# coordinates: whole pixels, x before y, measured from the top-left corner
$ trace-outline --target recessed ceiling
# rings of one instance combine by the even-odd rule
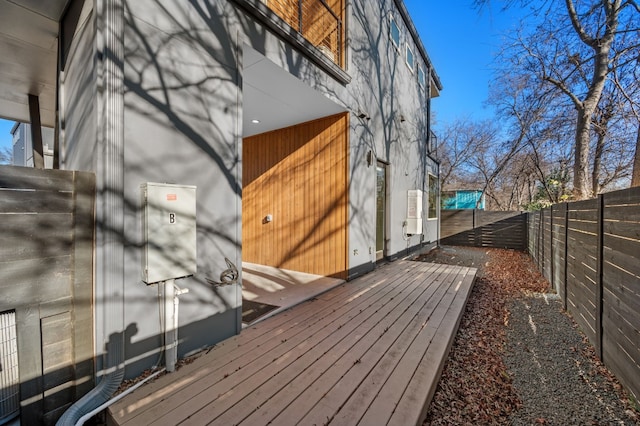
[[[53,127],[55,118],[56,78],[58,23],[68,0],[0,0],[0,118],[29,122],[28,94],[39,95],[41,121],[44,126]]]
[[[243,74],[243,137],[255,135],[342,112],[347,109],[332,101],[283,69],[252,48],[245,45],[243,60],[244,65]],[[251,123],[257,119],[260,123]]]
[[[58,22],[69,0],[0,0],[0,87],[0,118],[18,121],[29,122],[28,94],[39,95],[41,121],[44,126],[54,127],[55,118],[56,81]],[[341,112],[346,110],[278,66],[250,47],[245,46],[244,52],[243,87],[243,136],[250,136]],[[257,119],[261,123],[251,123]]]

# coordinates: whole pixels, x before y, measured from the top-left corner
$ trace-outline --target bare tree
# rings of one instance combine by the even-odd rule
[[[10,147],[3,147],[0,151],[0,165],[8,165],[12,163],[12,152]]]
[[[601,126],[607,116],[613,117],[615,110],[608,112],[608,106],[600,110],[600,116],[596,117],[605,87],[610,83],[610,76],[616,67],[637,61],[638,35],[640,9],[634,0],[565,0],[563,7],[557,2],[541,2],[539,8],[532,13],[542,20],[533,31],[523,30],[513,37],[510,47],[510,54],[517,66],[564,95],[571,103],[576,113],[574,138],[573,173],[573,191],[576,199],[587,198],[599,189],[598,179],[600,152],[596,156],[595,167],[589,177],[590,152],[591,140],[594,133],[594,121],[599,118]],[[600,139],[600,148],[604,149],[607,127],[602,125],[595,133]],[[516,3],[531,5],[531,1],[505,1],[500,2],[506,7]],[[479,6],[486,5],[490,0],[478,0],[474,3]],[[595,176],[595,182],[588,184]]]
[[[475,171],[471,166],[474,161],[474,157],[485,154],[491,145],[496,132],[489,122],[474,122],[469,119],[459,119],[443,129],[437,149],[441,163],[440,168],[440,181],[443,189],[460,189],[468,186],[477,187],[469,177]]]

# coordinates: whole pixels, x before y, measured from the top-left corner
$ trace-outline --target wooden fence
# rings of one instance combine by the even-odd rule
[[[466,210],[441,210],[441,236],[440,243],[446,245],[454,245],[480,247],[503,248],[521,250],[527,250],[527,215],[521,212],[509,212],[474,210]]]
[[[11,366],[11,377],[0,375],[0,390],[15,401],[0,407],[0,419],[20,414],[22,424],[53,424],[69,405],[92,388],[94,379],[93,346],[93,259],[95,176],[89,173],[0,166],[0,295],[0,314],[8,319],[4,325],[0,347],[13,349],[0,352],[1,372]],[[7,353],[14,353],[8,360]]]
[[[539,269],[561,296],[567,309],[594,346],[600,358],[636,398],[640,400],[640,187],[600,195],[595,199],[557,205],[528,215],[528,249]]]

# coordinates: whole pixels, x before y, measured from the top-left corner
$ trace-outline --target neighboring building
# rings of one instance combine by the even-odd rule
[[[485,196],[482,190],[450,190],[448,191],[442,191],[441,196],[443,209],[485,209]]]
[[[12,164],[17,166],[34,167],[33,156],[33,149],[31,129],[31,124],[16,122],[12,128],[11,132],[13,139],[13,157]],[[43,152],[44,158],[44,166],[49,169],[53,167],[54,128],[50,128],[42,127]]]
[[[64,2],[57,37],[60,43],[57,114],[60,131],[60,168],[95,172],[97,181],[95,258],[94,337],[98,375],[126,365],[126,377],[132,377],[157,364],[164,348],[163,315],[158,313],[163,287],[145,282],[149,255],[184,272],[196,264],[198,272],[175,283],[189,292],[180,296],[178,356],[185,356],[241,332],[241,272],[237,283],[212,287],[231,262],[240,269],[243,261],[349,280],[374,269],[378,260],[389,260],[437,243],[439,223],[439,165],[431,156],[430,99],[440,94],[441,85],[402,0],[311,0],[302,2],[263,0],[208,0],[193,2],[166,0],[72,0]],[[179,232],[161,244],[147,244],[149,222],[143,222],[146,203],[140,187],[149,182],[188,185],[160,199],[174,202],[195,187],[195,253]],[[174,225],[174,212],[169,213],[165,226]]]

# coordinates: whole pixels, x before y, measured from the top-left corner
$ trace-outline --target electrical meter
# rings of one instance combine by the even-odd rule
[[[143,281],[149,284],[184,277],[195,274],[197,266],[196,233],[196,186],[155,183],[143,183],[141,187],[141,192],[143,209],[142,216],[144,238],[143,273]]]

